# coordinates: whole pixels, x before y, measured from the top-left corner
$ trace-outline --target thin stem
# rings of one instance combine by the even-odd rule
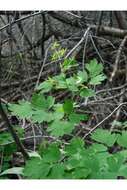
[[[19,138],[17,134],[10,123],[10,122],[3,108],[1,102],[1,98],[0,101],[0,114],[3,120],[6,124],[6,125],[12,136],[17,146],[20,150],[24,158],[24,159],[28,159],[29,157],[29,156],[26,150],[25,149],[25,148]]]

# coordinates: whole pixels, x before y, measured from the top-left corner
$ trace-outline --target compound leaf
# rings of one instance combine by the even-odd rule
[[[115,134],[111,134],[111,132],[107,130],[99,129],[97,129],[91,136],[92,139],[98,142],[104,143],[105,144],[110,147],[111,146],[116,142],[118,136]]]
[[[71,156],[72,155],[82,150],[83,148],[84,150],[84,144],[85,144],[83,140],[79,137],[76,137],[72,139],[69,145],[66,145],[65,150],[66,154]]]
[[[32,118],[31,118],[33,122],[43,123],[42,122],[44,121],[49,122],[53,120],[54,118],[52,113],[51,112],[47,112],[43,110],[37,110],[33,112]]]
[[[98,64],[97,60],[96,59],[92,59],[94,60],[91,60],[89,64],[86,64],[86,68],[89,72],[90,77],[92,78],[100,74],[103,70],[103,65],[102,64]]]
[[[48,80],[45,81],[41,83],[40,84],[37,88],[36,86],[36,90],[41,90],[42,93],[45,93],[51,91],[51,90],[53,86],[53,84]]]
[[[91,79],[89,83],[89,84],[94,85],[102,84],[100,83],[107,78],[106,77],[104,74],[99,74],[101,75],[98,75],[92,78]]]
[[[86,114],[72,113],[69,115],[69,120],[75,124],[81,123],[80,122],[80,121],[84,121],[88,120],[88,115]]]
[[[95,96],[95,92],[91,89],[85,88],[81,90],[80,95],[82,97],[90,97]]]
[[[51,163],[59,161],[60,157],[61,159],[61,154],[59,148],[57,144],[50,144],[52,145],[48,145],[50,146],[44,150],[41,155],[42,155],[43,161],[47,163]]]
[[[79,84],[80,83],[87,82],[88,78],[88,75],[86,71],[85,70],[83,71],[79,71],[77,74],[77,79],[78,79],[76,83]]]
[[[72,67],[77,66],[76,61],[75,59],[71,58],[67,59],[65,59],[62,65],[62,67],[64,70],[64,71],[68,70]]]
[[[64,179],[64,165],[61,163],[62,164],[58,163],[56,165],[55,163],[51,169],[50,174],[48,177],[50,179]]]
[[[63,136],[65,134],[70,134],[74,128],[74,124],[70,122],[66,121],[55,120],[49,127],[47,130],[47,131],[51,132],[51,135],[58,137]]]
[[[66,80],[67,86],[70,91],[74,92],[78,91],[78,87],[76,86],[76,82],[77,80],[73,77],[68,78]]]
[[[117,141],[118,144],[123,147],[127,148],[127,131],[123,131],[122,134],[123,135],[119,135]]]
[[[12,114],[17,116],[21,118],[22,119],[26,118],[30,118],[32,115],[32,111],[33,113],[31,105],[28,101],[19,101],[19,104],[11,104],[9,105],[9,109],[12,113]]]
[[[42,160],[38,158],[33,158],[35,157],[32,158],[26,162],[26,164],[23,171],[23,175],[29,179],[43,179],[47,177],[45,176],[47,176],[49,172],[51,167],[48,163],[44,163],[43,160]]]

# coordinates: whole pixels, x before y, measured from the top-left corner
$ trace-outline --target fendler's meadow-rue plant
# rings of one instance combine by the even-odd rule
[[[10,174],[20,175],[25,179],[117,179],[120,175],[127,179],[127,165],[126,161],[127,155],[127,132],[125,131],[121,133],[112,133],[108,130],[102,129],[96,129],[90,136],[92,143],[90,146],[80,137],[75,136],[76,127],[79,126],[80,122],[89,120],[89,115],[79,113],[77,108],[79,104],[74,97],[86,98],[95,96],[95,92],[94,90],[96,85],[100,85],[106,78],[103,72],[103,65],[94,59],[87,63],[83,71],[79,69],[72,74],[68,74],[68,71],[79,66],[74,58],[63,59],[60,65],[61,72],[57,75],[49,78],[38,85],[35,92],[33,94],[30,101],[22,100],[15,104],[9,104],[9,109],[12,115],[37,125],[47,126],[45,129],[47,134],[56,140],[52,142],[42,142],[37,148],[36,152],[28,152],[30,158],[25,163],[22,167],[16,167],[10,168],[4,160],[3,165],[0,175],[1,178],[6,178]],[[8,132],[0,135],[0,147],[5,149],[7,152],[7,143],[10,147],[11,153],[16,150],[11,136]],[[55,52],[52,57],[52,61],[65,56],[66,49],[61,49],[57,42],[52,48]],[[70,98],[66,98],[62,101],[57,100],[55,97],[51,95],[53,91],[58,92],[66,91],[71,94]],[[120,146],[122,150],[112,154],[108,150],[115,145]],[[23,131],[19,130],[17,133],[21,140],[23,137]],[[70,136],[66,143],[66,136]]]

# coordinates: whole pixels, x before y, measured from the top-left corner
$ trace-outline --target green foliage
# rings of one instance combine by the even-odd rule
[[[77,67],[76,61],[73,58],[69,59],[65,59],[61,65],[61,72],[60,74],[48,79],[39,85],[36,89],[43,93],[48,92],[53,89],[58,90],[66,89],[71,92],[77,94],[75,93],[80,92],[80,96],[83,97],[90,97],[95,96],[95,92],[90,88],[87,87],[90,85],[97,85],[99,84],[106,79],[106,77],[103,73],[103,68],[102,64],[98,64],[96,59],[95,61],[95,59],[89,62],[91,63],[87,64],[86,65],[86,69],[85,67],[83,71],[78,71],[78,72],[69,77],[68,78],[67,73],[64,72],[74,67]]]
[[[77,137],[73,138],[70,142],[70,144],[65,147],[65,154],[69,156],[74,155],[74,154],[79,152],[83,149],[85,144],[83,140],[80,138],[78,137],[76,138]]]
[[[89,64],[86,64],[86,68],[89,72],[90,77],[92,78],[100,74],[103,70],[103,65],[102,64],[98,64],[96,59],[92,59],[94,60],[91,60]]]
[[[49,179],[60,179],[64,178],[64,165],[60,163],[55,163],[57,164],[52,165],[49,175],[46,177]]]
[[[77,74],[77,79],[78,79],[77,83],[82,83],[87,82],[88,78],[88,75],[86,71],[85,70],[83,71],[79,71]]]
[[[0,146],[7,145],[12,142],[13,142],[13,139],[10,133],[8,132],[1,132],[0,135]],[[19,137],[23,137],[24,135],[24,129],[20,128],[20,126],[17,126],[13,125],[13,127],[17,133]]]
[[[96,141],[99,142],[103,143],[110,147],[110,146],[114,146],[112,145],[116,142],[118,135],[116,134],[111,134],[111,132],[107,130],[105,130],[105,133],[103,129],[98,129],[92,134],[91,138]]]
[[[36,158],[34,157],[27,161],[26,165],[24,169],[24,173],[23,175],[27,177],[29,179],[43,179],[48,178],[48,175],[51,175],[51,178],[54,178],[55,174],[59,179],[62,173],[62,168],[61,164],[57,164],[59,161],[61,157],[61,153],[59,149],[59,145],[55,143],[52,144],[51,144],[47,147],[43,147],[42,151],[40,148],[40,152],[41,158]],[[35,169],[34,167],[35,165]]]
[[[63,48],[53,53],[51,60],[53,61],[57,60],[61,58],[65,55],[66,51],[67,50]]]
[[[31,101],[32,106],[36,109],[44,109],[48,110],[49,109],[54,105],[55,100],[56,99],[51,96],[48,96],[47,99],[44,95],[40,94],[36,94],[38,93],[34,94],[33,95]]]
[[[62,48],[58,42],[55,42],[52,46],[51,48],[53,52],[52,57],[51,55],[51,60],[54,61],[59,59],[63,57],[65,54],[67,50],[66,48]]]
[[[73,102],[70,100],[65,100],[65,103],[63,105],[63,109],[66,114],[69,114],[73,112]]]
[[[43,110],[37,110],[33,112],[32,119],[31,119],[33,123],[41,123],[45,121],[48,122],[52,121],[54,118],[53,119],[53,114],[49,112],[47,112]]]
[[[58,144],[55,143],[50,145],[49,144],[48,148],[47,148],[41,151],[43,152],[41,153],[42,155],[43,160],[47,163],[51,163],[58,162],[60,160],[61,154],[61,153],[59,149]]]
[[[93,85],[97,85],[102,83],[100,82],[106,79],[106,78],[103,74],[99,74],[101,75],[98,75],[92,78],[91,79],[89,83],[89,84]]]
[[[64,144],[64,147],[57,143],[53,143],[44,148],[40,151],[41,159],[37,158],[31,158],[31,160],[28,160],[25,166],[23,171],[23,175],[25,178],[36,179],[91,179],[117,179],[118,176],[122,176],[126,178],[127,178],[127,165],[125,162],[127,154],[127,151],[122,151],[112,154],[111,155],[108,151],[108,146],[106,145],[95,143],[89,146],[86,145],[84,141],[79,137],[73,137],[69,143],[70,144]],[[103,130],[103,134],[107,131]]]
[[[121,146],[127,148],[127,131],[123,131],[121,135],[118,136],[117,143]]]
[[[104,146],[103,144],[105,142],[101,142],[100,136],[99,139],[97,135],[98,133],[98,129],[93,135],[97,140],[98,138],[99,143],[94,143],[88,146],[81,137],[73,137],[68,144],[57,143],[55,142],[49,144],[47,141],[46,146],[42,146],[39,150],[39,154],[37,153],[31,154],[31,158],[27,161],[24,167],[16,167],[8,169],[4,171],[0,174],[2,176],[10,174],[20,174],[23,178],[28,179],[116,179],[120,176],[127,178],[127,166],[126,162],[127,154],[127,150],[122,150],[111,155],[108,151],[108,146],[112,144],[113,146],[113,142],[108,144],[107,141]],[[101,129],[101,133],[105,134],[105,132],[110,140],[111,135],[117,135],[108,133],[107,135],[107,130]],[[119,143],[119,139],[115,140]],[[96,133],[96,137],[95,136]]]
[[[54,50],[55,50],[60,47],[60,44],[56,41],[52,44],[51,49]]]
[[[62,73],[60,74],[55,76],[51,79],[50,80],[54,85],[54,87],[56,90],[61,89],[66,89],[67,87],[66,81],[66,77],[64,73]]]
[[[26,118],[30,118],[32,114],[31,109],[31,104],[27,101],[19,101],[19,104],[9,104],[9,109],[12,113],[12,114],[17,116],[21,118],[22,119]]]
[[[47,81],[45,81],[39,85],[36,89],[39,90],[41,90],[41,93],[45,93],[50,91],[52,89],[53,85],[48,79]]]
[[[0,145],[8,143],[12,141],[13,140],[11,135],[9,134],[11,133],[5,132],[4,133],[0,133]]]
[[[68,121],[55,120],[49,127],[47,131],[51,132],[51,135],[54,136],[59,137],[64,135],[65,134],[69,134],[73,131],[74,127],[74,123],[72,123]]]
[[[89,150],[91,150],[91,152],[96,152],[94,153],[99,152],[104,152],[108,150],[106,146],[102,144],[94,143],[90,146]]]
[[[80,95],[82,97],[91,97],[95,95],[95,92],[91,89],[85,88],[81,90]]]
[[[96,59],[92,59],[94,60],[91,60],[89,64],[86,64],[86,69],[87,69],[89,73],[90,81],[89,83],[92,85],[96,85],[101,84],[102,81],[106,79],[106,76],[102,73],[103,69],[103,65],[102,64],[98,64]]]
[[[69,121],[75,124],[79,124],[81,120],[82,121],[87,121],[88,119],[88,115],[87,114],[83,114],[75,113],[74,112],[70,114],[69,117]]]
[[[58,103],[59,104],[55,104],[54,109],[53,115],[54,119],[55,120],[59,120],[63,118],[64,116],[64,112],[63,105]]]
[[[49,173],[50,167],[48,163],[44,163],[42,159],[36,158],[31,158],[31,159],[27,161],[25,167],[23,171],[25,177],[29,179],[41,179],[41,178],[45,179],[48,173]]]
[[[12,154],[17,151],[17,147],[10,133],[8,132],[1,132],[0,135],[0,156],[2,155],[1,165],[0,169],[1,167],[0,179],[6,178],[8,177],[4,177],[8,174],[18,174],[18,170],[20,174],[20,170],[21,172],[20,168],[15,168],[15,167],[11,169],[10,170],[10,166],[9,162],[10,163],[12,158]],[[23,129],[19,126],[15,125],[11,126],[13,127],[20,138],[23,138],[24,136],[24,129]]]
[[[77,65],[77,63],[75,59],[73,58],[67,58],[69,59],[65,59],[64,61],[61,65],[61,70],[64,72],[68,70],[73,67],[76,67]]]
[[[78,86],[77,79],[74,77],[69,77],[71,78],[67,78],[66,81],[67,85],[67,89],[72,92],[76,92],[80,90],[78,90]]]
[[[120,174],[126,177],[125,167],[126,168],[125,160],[127,153],[123,152],[112,155],[108,152],[108,148],[113,146],[115,142],[122,147],[126,148],[125,137],[124,135],[111,134],[108,130],[98,129],[91,135],[91,139],[97,142],[88,146],[81,137],[74,137],[76,126],[80,127],[80,122],[88,121],[89,115],[78,113],[77,107],[79,107],[75,97],[84,98],[95,96],[95,85],[101,84],[106,77],[103,73],[103,68],[102,63],[98,64],[95,59],[91,61],[86,66],[83,71],[79,70],[77,62],[74,58],[68,58],[61,61],[60,66],[61,71],[58,75],[51,77],[44,81],[36,87],[36,92],[33,93],[30,101],[20,101],[16,104],[9,104],[9,109],[12,115],[14,115],[29,122],[43,124],[46,126],[46,132],[50,135],[57,138],[59,143],[53,142],[41,144],[39,149],[35,152],[29,152],[30,158],[23,167],[15,168],[2,167],[1,177],[10,174],[16,174],[20,175],[25,179],[98,179],[117,178],[118,174]],[[53,52],[51,59],[54,61],[63,58],[66,53],[66,49],[60,47],[60,46],[56,41],[51,48]],[[71,97],[60,102],[52,96],[52,92],[61,92],[66,91],[70,93]],[[2,144],[11,142],[12,140],[10,134],[3,134],[6,136],[0,138]],[[74,68],[77,67],[77,72],[75,71],[70,75],[70,69]],[[70,140],[65,143],[63,138],[67,136]],[[8,147],[4,147],[6,151]]]

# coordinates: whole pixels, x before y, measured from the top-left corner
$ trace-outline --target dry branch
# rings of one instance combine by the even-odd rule
[[[122,107],[120,106],[126,106],[127,104],[127,102],[126,102],[119,104],[111,113],[100,122],[94,127],[86,134],[85,135],[83,138],[84,138],[84,139],[96,129],[106,121],[119,109]]]
[[[120,58],[123,48],[124,47],[127,40],[127,36],[125,36],[120,45],[117,53],[114,67],[113,71],[111,75],[110,82],[111,80],[111,83],[114,78],[118,69],[118,66]]]

